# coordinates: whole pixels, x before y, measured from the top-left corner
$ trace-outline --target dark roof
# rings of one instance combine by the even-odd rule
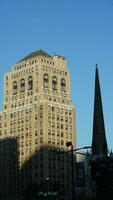
[[[31,58],[38,56],[39,56],[52,57],[50,55],[45,52],[41,50],[36,50],[38,51],[35,51],[29,54],[25,57],[18,62],[20,62],[28,59]]]

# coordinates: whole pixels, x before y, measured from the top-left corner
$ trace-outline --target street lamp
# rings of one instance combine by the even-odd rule
[[[73,152],[76,151],[84,149],[88,149],[92,147],[90,146],[86,146],[81,148],[73,149],[73,145],[72,142],[66,142],[66,146],[68,147],[71,146],[71,152],[72,166],[72,199],[75,200],[75,185],[74,181],[75,183],[74,179],[75,181],[74,176],[74,161]]]
[[[68,147],[71,146],[71,153],[72,167],[72,199],[75,200],[75,190],[74,185],[75,187],[74,180],[74,163],[73,150],[73,146],[72,142],[66,142],[66,146]]]

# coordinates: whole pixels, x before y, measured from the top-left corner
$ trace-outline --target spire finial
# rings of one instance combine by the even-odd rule
[[[96,68],[98,68],[98,64],[96,64]]]

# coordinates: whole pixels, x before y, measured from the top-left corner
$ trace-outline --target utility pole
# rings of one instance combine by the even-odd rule
[[[67,147],[71,146],[71,153],[72,167],[72,199],[75,200],[75,180],[74,177],[75,175],[74,171],[75,173],[74,166],[74,157],[73,152],[76,151],[80,150],[85,149],[91,148],[91,146],[87,146],[80,148],[74,149],[73,146],[72,142],[67,142],[66,145]]]

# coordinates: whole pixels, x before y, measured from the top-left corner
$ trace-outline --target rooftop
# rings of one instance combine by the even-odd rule
[[[29,54],[25,57],[19,61],[17,62],[19,62],[32,58],[37,57],[35,56],[39,56],[52,57],[50,55],[45,52],[41,50],[36,50],[38,51],[35,51]]]

